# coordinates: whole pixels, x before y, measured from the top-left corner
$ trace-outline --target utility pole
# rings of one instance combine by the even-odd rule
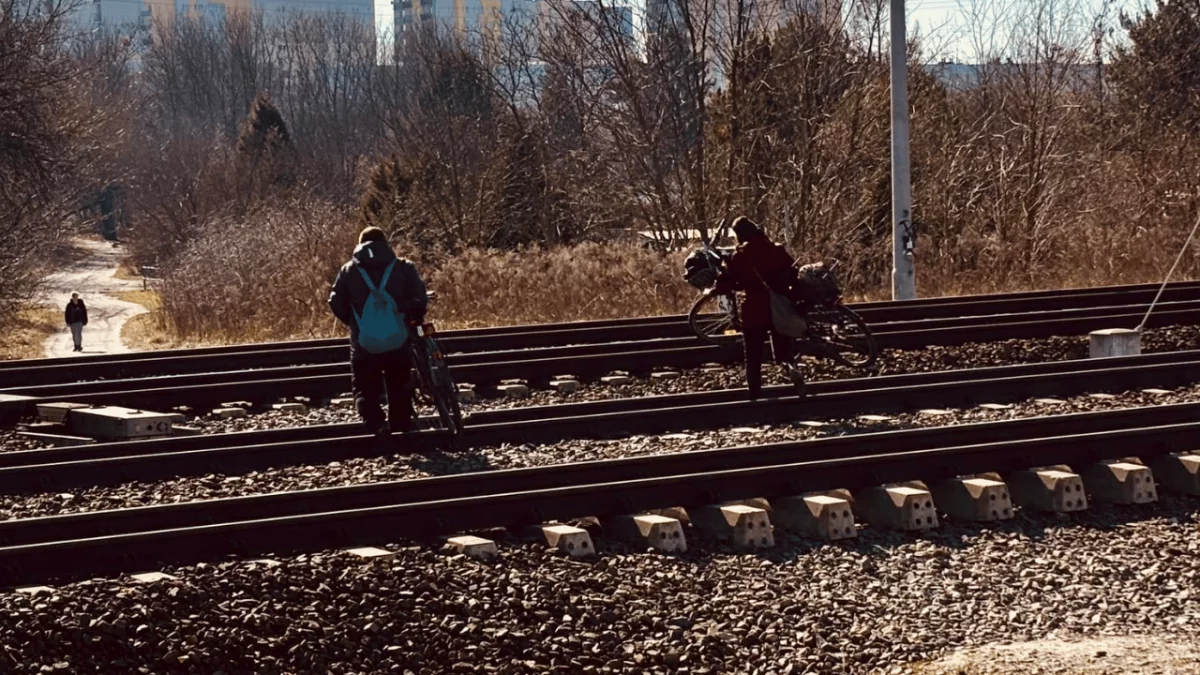
[[[904,0],[891,0],[890,62],[891,84],[891,139],[893,230],[893,269],[892,290],[893,300],[908,300],[916,297],[914,260],[913,253],[914,241],[911,214],[911,187],[909,145],[909,121],[907,79],[907,50],[905,4]]]

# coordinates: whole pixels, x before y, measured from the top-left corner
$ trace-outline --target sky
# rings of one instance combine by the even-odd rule
[[[906,0],[908,36],[922,35],[926,58],[971,63],[980,62],[980,52],[1008,53],[1011,36],[1029,30],[1038,23],[1039,9],[1047,20],[1039,23],[1049,27],[1057,42],[1090,45],[1091,26],[1097,17],[1104,17],[1103,24],[1114,30],[1113,36],[1119,39],[1124,32],[1117,23],[1121,10],[1135,15],[1149,0]]]

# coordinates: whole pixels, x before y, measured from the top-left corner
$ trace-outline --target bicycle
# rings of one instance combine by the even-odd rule
[[[463,429],[463,417],[459,401],[457,388],[453,381],[441,347],[435,337],[436,331],[432,321],[413,326],[414,335],[410,342],[410,348],[416,375],[416,390],[437,413],[436,421],[439,427],[448,431],[454,436],[461,434]],[[426,297],[432,301],[437,295],[431,291]]]
[[[797,353],[831,360],[842,365],[871,373],[875,372],[879,354],[877,344],[869,326],[857,313],[845,305],[832,273],[837,262],[813,272],[819,291],[810,301],[804,315],[808,325],[807,335],[796,340]],[[690,282],[705,289],[689,309],[688,318],[692,330],[702,341],[719,346],[730,346],[742,339],[737,293],[717,294],[710,292],[717,276],[728,262],[733,251],[713,246],[705,237],[702,241],[701,257],[709,266],[699,268],[700,274],[688,277]]]
[[[698,337],[711,344],[724,346],[735,344],[740,338],[741,327],[737,296],[732,294],[715,295],[705,292],[692,304],[688,314],[689,325]],[[734,251],[732,247],[718,247],[711,244],[707,236],[701,239],[700,263],[688,277],[689,283],[702,289],[711,289],[717,277],[727,264]],[[720,241],[727,229],[723,225],[714,240]]]

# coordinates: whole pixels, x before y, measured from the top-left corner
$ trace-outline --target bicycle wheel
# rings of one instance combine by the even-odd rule
[[[455,434],[461,433],[463,425],[461,409],[456,388],[449,376],[449,370],[444,362],[435,362],[433,369],[435,381],[435,395],[436,407],[443,427]]]
[[[426,351],[430,355],[427,364],[431,377],[431,393],[442,427],[456,435],[462,431],[462,415],[457,390],[450,375],[449,367],[441,356],[440,348],[432,338],[427,338],[430,343]]]
[[[862,318],[849,308],[839,304],[836,308],[832,307],[814,310],[809,313],[811,333],[810,337],[822,343],[827,357],[843,365],[869,371],[875,364],[878,358],[878,348],[872,332]]]
[[[706,294],[700,296],[693,304],[688,313],[689,324],[696,335],[702,340],[710,344],[722,346],[736,344],[740,338],[740,324],[738,320],[736,298],[728,295]]]
[[[411,350],[411,354],[413,365],[414,375],[410,391],[414,398],[414,420],[418,428],[426,428],[427,423],[423,422],[419,411],[415,403],[419,402],[436,407],[437,398],[434,394],[434,382],[433,375],[430,365],[430,359],[423,343],[414,340]]]

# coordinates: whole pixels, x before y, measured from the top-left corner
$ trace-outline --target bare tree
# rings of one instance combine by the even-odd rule
[[[645,49],[641,48],[626,16],[627,7],[602,0],[585,3],[551,2],[554,27],[543,41],[542,58],[564,72],[574,72],[583,86],[577,89],[594,97],[597,129],[604,135],[609,159],[622,167],[623,184],[608,186],[624,197],[641,226],[669,239],[708,225],[711,198],[705,152],[708,95],[711,91],[709,37],[714,17],[713,0],[684,0],[659,3],[645,18]]]
[[[487,234],[483,225],[492,208],[482,182],[495,144],[495,129],[491,122],[493,101],[482,61],[461,38],[432,27],[405,41],[398,49],[398,66],[384,71],[376,88],[376,107],[389,134],[390,143],[415,179],[413,199],[422,205],[422,219],[409,223],[407,235],[428,245],[486,244]]]
[[[101,59],[86,60],[72,56],[67,40],[73,4],[63,1],[0,0],[0,323],[10,319],[14,312],[36,295],[46,254],[65,232],[64,224],[81,196],[95,181],[96,159],[102,155],[105,141],[99,131],[105,120],[103,111],[92,108],[83,77],[100,71]]]

